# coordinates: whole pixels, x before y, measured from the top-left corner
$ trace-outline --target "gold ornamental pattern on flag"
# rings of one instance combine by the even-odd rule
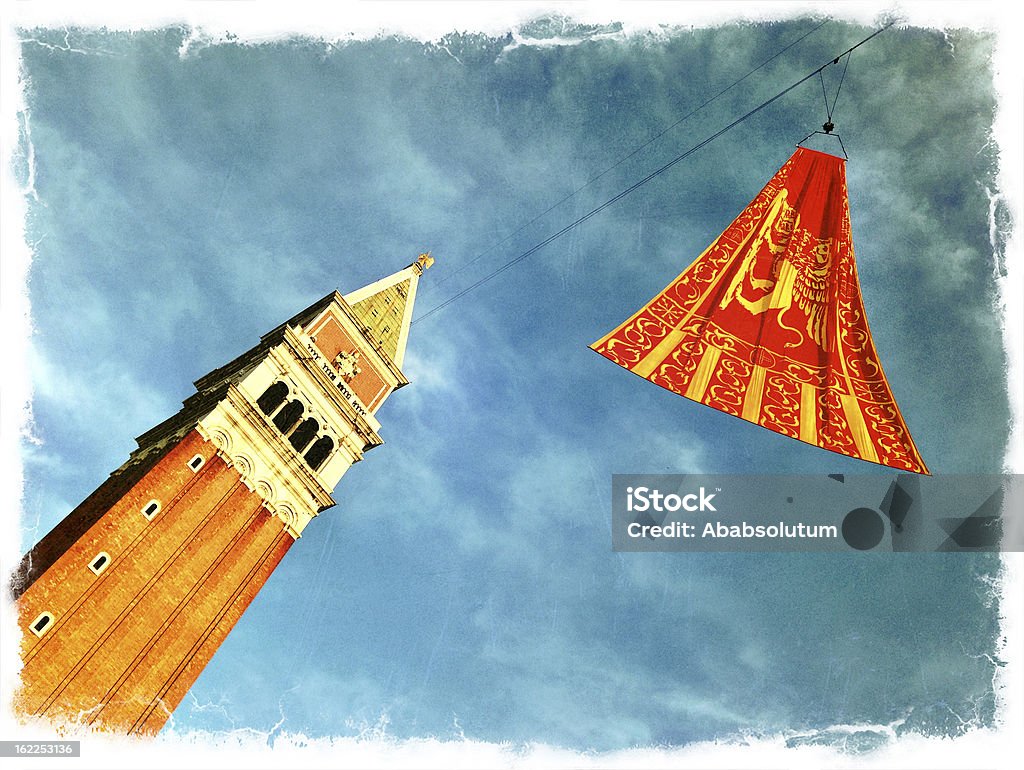
[[[876,354],[862,301],[852,244],[844,159],[800,146],[757,196],[697,260],[633,316],[590,347],[606,358],[668,390],[784,435],[835,452],[906,471],[928,473],[894,399]]]

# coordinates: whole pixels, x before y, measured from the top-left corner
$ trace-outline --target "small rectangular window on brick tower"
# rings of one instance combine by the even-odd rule
[[[36,636],[41,637],[51,627],[53,620],[53,615],[48,612],[43,612],[31,623],[30,627],[32,631]]]
[[[97,575],[101,574],[107,567],[110,561],[110,555],[104,552],[101,552],[89,563],[89,569]]]

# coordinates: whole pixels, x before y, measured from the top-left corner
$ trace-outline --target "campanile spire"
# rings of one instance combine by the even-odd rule
[[[389,356],[397,367],[402,365],[410,327],[416,290],[419,278],[435,261],[428,251],[420,255],[415,262],[402,270],[348,294],[343,298],[351,307],[359,321],[365,327],[367,335],[372,344]]]

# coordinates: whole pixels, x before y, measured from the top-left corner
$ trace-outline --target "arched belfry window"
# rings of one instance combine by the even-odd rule
[[[301,452],[313,441],[320,427],[318,421],[310,417],[303,421],[295,430],[290,437],[290,442],[297,452]]]
[[[269,416],[283,403],[288,394],[288,388],[285,383],[280,381],[273,384],[261,395],[257,401],[257,405],[263,413]]]
[[[282,408],[273,419],[273,423],[282,433],[286,434],[294,427],[301,417],[304,410],[302,403],[297,400],[293,400]]]
[[[310,448],[305,455],[305,460],[313,470],[318,470],[326,460],[334,448],[334,441],[328,436],[321,436]]]

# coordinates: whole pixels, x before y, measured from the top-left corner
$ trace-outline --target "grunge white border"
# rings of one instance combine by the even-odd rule
[[[0,151],[3,167],[0,183],[0,318],[3,324],[3,376],[0,380],[0,464],[7,512],[14,511],[21,487],[19,444],[28,434],[31,388],[25,363],[30,332],[26,278],[31,250],[25,239],[26,199],[34,190],[15,181],[10,162],[19,145],[19,132],[26,130],[15,28],[105,25],[108,29],[137,29],[182,24],[195,30],[182,55],[194,47],[219,42],[230,32],[238,42],[265,42],[295,35],[351,41],[389,33],[433,41],[453,30],[501,33],[539,15],[557,13],[584,23],[623,22],[625,34],[658,28],[662,24],[702,26],[740,21],[780,20],[811,12],[870,25],[893,17],[901,24],[932,28],[961,27],[995,30],[1000,34],[993,63],[1000,99],[995,131],[1000,153],[1000,190],[992,198],[1012,214],[1013,232],[998,234],[992,221],[994,262],[1006,272],[1000,280],[1013,426],[1003,470],[1024,473],[1024,267],[1021,223],[1024,219],[1024,47],[1013,31],[1019,24],[1009,2],[758,2],[649,0],[520,2],[516,0],[348,0],[327,5],[306,0],[200,0],[138,4],[111,2],[72,2],[9,1],[0,12]],[[909,736],[864,756],[842,755],[827,747],[786,748],[787,735],[745,740],[742,744],[694,744],[678,749],[638,749],[601,754],[583,753],[542,745],[523,747],[473,741],[397,740],[373,734],[357,738],[311,740],[299,735],[282,735],[268,748],[266,736],[245,731],[224,735],[163,736],[147,744],[85,736],[80,759],[61,759],[60,767],[152,768],[203,767],[243,768],[318,767],[475,767],[656,768],[681,766],[707,768],[947,768],[1012,767],[1024,753],[1024,561],[1024,554],[1005,554],[1000,592],[1004,665],[997,675],[1000,729],[975,731],[957,740]],[[19,725],[7,709],[17,679],[19,638],[9,601],[0,602],[0,739],[53,739],[53,735]],[[19,560],[16,517],[8,513],[0,523],[0,570],[5,580]],[[888,729],[892,726],[843,725],[833,730]]]

